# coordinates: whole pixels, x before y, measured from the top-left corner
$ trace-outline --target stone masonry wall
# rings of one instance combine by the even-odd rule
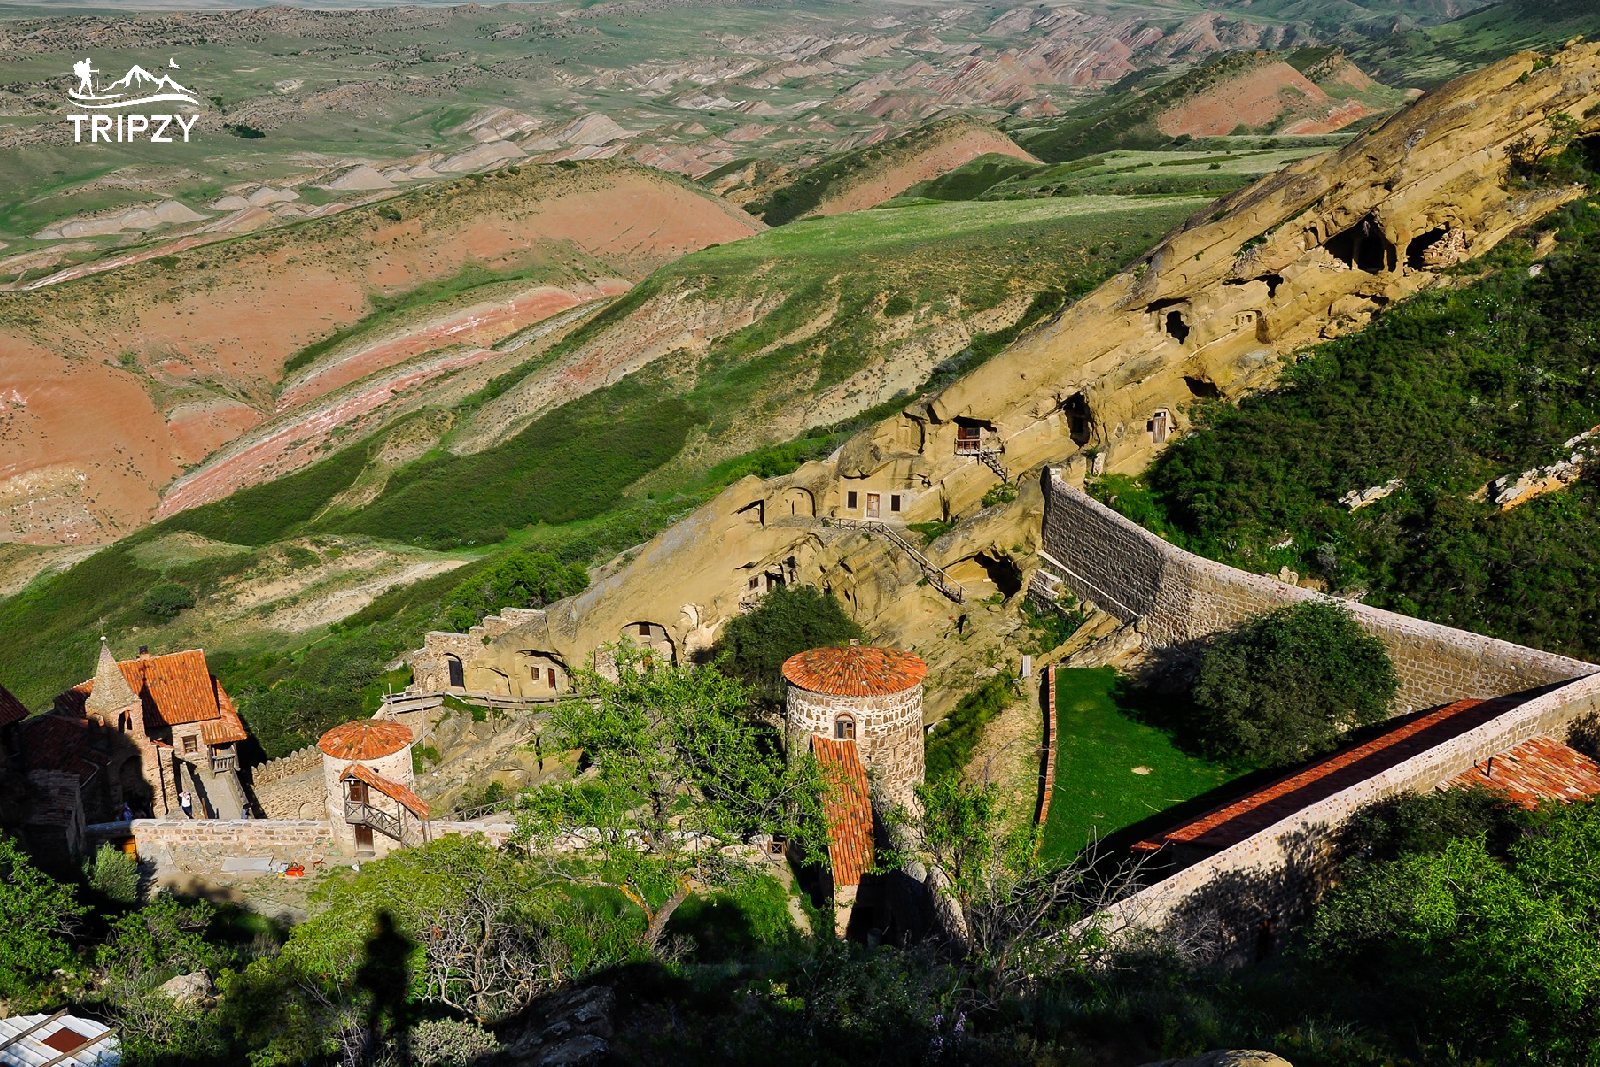
[[[1327,596],[1233,568],[1177,549],[1071,486],[1052,471],[1046,476],[1046,505],[1041,556],[1045,569],[1057,574],[1074,593],[1127,622],[1136,622],[1148,648],[1181,646],[1274,609]],[[1349,609],[1362,628],[1385,642],[1402,684],[1394,709],[1397,715],[1470,697],[1483,698],[1504,695],[1600,672],[1600,666],[1351,602],[1334,601]]]
[[[796,741],[815,732],[833,738],[835,717],[847,713],[855,718],[857,743],[865,767],[875,775],[880,786],[889,797],[906,804],[912,800],[912,788],[924,780],[925,770],[921,685],[897,693],[877,696],[855,697],[815,693],[790,684],[787,691],[786,707],[790,736]]]
[[[324,820],[227,820],[141,819],[128,823],[140,856],[161,862],[164,857],[170,864],[173,851],[192,855],[203,850],[221,856],[268,856],[283,860],[304,858],[313,853],[328,853],[333,847],[330,825]]]
[[[321,765],[320,750],[313,744],[282,757],[259,764],[251,770],[251,781],[253,786],[258,789],[266,785],[301,774],[305,771]]]
[[[1432,789],[1483,760],[1533,737],[1564,737],[1572,721],[1600,710],[1600,675],[1590,675],[1535,698],[1455,738],[1428,749],[1319,802],[1310,805],[1237,844],[1159,881],[1100,914],[1111,932],[1139,929],[1156,930],[1201,920],[1216,928],[1216,916],[1204,913],[1208,888],[1237,908],[1255,910],[1246,920],[1289,918],[1315,890],[1332,833],[1357,810],[1377,800],[1403,792]]]

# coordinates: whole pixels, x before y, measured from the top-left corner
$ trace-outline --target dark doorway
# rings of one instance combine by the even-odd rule
[[[464,673],[463,666],[459,658],[449,654],[447,658],[448,682],[450,687],[457,688],[464,688]]]
[[[1190,334],[1190,328],[1186,322],[1183,313],[1178,310],[1172,310],[1166,313],[1164,327],[1167,334],[1180,343],[1184,342]]]
[[[1433,245],[1445,237],[1448,231],[1446,227],[1437,227],[1415,238],[1408,243],[1406,255],[1408,266],[1414,269],[1425,269],[1428,265],[1426,261],[1426,252]]]
[[[1062,408],[1068,423],[1069,437],[1076,444],[1080,446],[1086,445],[1092,438],[1092,416],[1085,395],[1080,392],[1073,395],[1063,402]]]
[[[1395,251],[1384,235],[1381,226],[1369,215],[1350,228],[1330,238],[1325,245],[1327,251],[1349,267],[1375,274],[1395,269]]]

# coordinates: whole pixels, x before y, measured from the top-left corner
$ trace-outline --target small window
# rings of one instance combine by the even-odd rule
[[[648,637],[650,632],[648,623],[640,623],[638,626],[638,632],[640,636]]]
[[[891,494],[890,499],[890,509],[891,513],[897,513],[901,511],[902,501],[901,495],[897,494]]]
[[[751,577],[748,582],[748,587],[750,590],[754,590],[758,588],[760,581],[759,575],[756,577]]]
[[[856,491],[849,491],[847,494],[847,508],[852,509],[856,509],[859,505],[859,493]]]
[[[840,715],[835,722],[835,738],[842,740],[854,740],[856,736],[856,725],[854,719],[847,715]]]
[[[192,754],[197,752],[197,738],[193,735],[188,735],[183,738],[183,751],[187,754]]]

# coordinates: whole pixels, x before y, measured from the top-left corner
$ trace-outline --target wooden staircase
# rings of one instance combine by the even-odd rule
[[[966,591],[944,569],[932,562],[895,529],[880,521],[835,517],[822,520],[826,524],[833,524],[883,534],[892,542],[915,560],[929,582],[943,594],[957,604],[964,603]]]

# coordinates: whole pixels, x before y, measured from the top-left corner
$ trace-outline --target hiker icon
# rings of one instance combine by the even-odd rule
[[[96,94],[93,82],[93,75],[100,73],[97,69],[93,68],[91,58],[86,58],[75,63],[73,67],[74,74],[79,78],[78,92],[83,95],[92,97]]]

